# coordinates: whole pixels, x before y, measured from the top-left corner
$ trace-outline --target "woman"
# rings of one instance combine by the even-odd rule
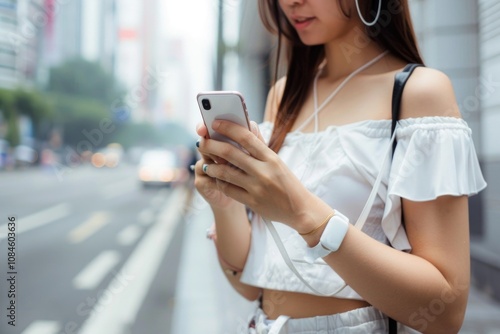
[[[195,166],[197,189],[212,207],[217,233],[216,244],[221,265],[230,282],[240,294],[250,300],[261,300],[248,333],[388,333],[388,317],[397,321],[399,332],[457,333],[462,324],[467,301],[469,282],[468,198],[486,186],[480,171],[468,126],[461,118],[450,81],[442,72],[423,67],[416,68],[405,86],[396,133],[397,144],[390,168],[382,163],[391,152],[391,102],[395,75],[409,63],[422,63],[415,40],[406,0],[291,0],[259,0],[264,23],[286,43],[288,52],[287,75],[276,83],[269,93],[264,123],[250,131],[229,122],[215,122],[213,128],[241,145],[248,154],[231,145],[204,138],[208,131],[201,125],[196,131],[202,138],[198,144],[202,157]],[[359,229],[363,209],[372,191],[375,197],[368,207],[366,223]],[[254,213],[249,224],[245,207]],[[377,186],[376,178],[381,175],[381,185]]]

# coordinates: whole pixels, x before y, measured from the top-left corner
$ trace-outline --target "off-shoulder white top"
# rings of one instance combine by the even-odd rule
[[[384,173],[378,194],[362,231],[379,241],[400,250],[409,251],[411,247],[401,222],[401,198],[417,201],[428,201],[443,195],[474,195],[486,187],[479,165],[473,143],[470,129],[464,120],[450,117],[420,117],[400,120],[396,132],[398,142],[392,163]],[[356,222],[372,189],[390,142],[391,120],[368,120],[340,126],[330,126],[323,131],[312,133],[292,132],[288,134],[279,153],[280,157],[308,189],[332,207],[347,216],[351,223]],[[252,234],[250,252],[241,279],[243,283],[264,288],[315,294],[303,284],[287,266],[263,221],[258,215],[252,221]],[[290,257],[301,274],[314,288],[326,294],[336,291],[344,281],[321,258],[311,265],[304,260],[307,244],[295,230],[281,223],[273,222]],[[341,298],[363,299],[348,285],[334,296]],[[270,139],[273,123],[265,122],[259,126],[265,141]]]

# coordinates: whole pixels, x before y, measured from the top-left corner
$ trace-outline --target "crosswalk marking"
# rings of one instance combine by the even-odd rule
[[[56,334],[60,331],[61,327],[59,323],[54,321],[37,321],[32,323],[20,334]]]
[[[56,205],[40,211],[25,217],[18,218],[17,221],[18,223],[16,231],[17,234],[23,233],[42,226],[46,225],[55,221],[63,218],[69,215],[71,211],[70,206],[66,203],[63,203]],[[0,227],[0,241],[6,237],[7,233],[7,226],[6,224]]]
[[[116,251],[104,251],[91,261],[73,280],[73,284],[76,289],[89,290],[95,289],[112,269],[113,269],[120,260],[120,254]]]
[[[128,246],[134,243],[140,237],[142,230],[141,228],[136,225],[130,225],[124,229],[118,234],[117,239],[118,243],[123,246]]]
[[[94,212],[88,220],[83,223],[69,233],[68,238],[72,243],[79,243],[85,240],[95,233],[109,222],[110,218],[110,214],[107,212]]]

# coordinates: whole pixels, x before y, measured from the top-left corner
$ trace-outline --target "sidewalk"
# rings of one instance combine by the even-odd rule
[[[209,207],[202,201],[199,195],[195,194],[193,201],[186,215],[186,225],[178,275],[172,328],[170,334],[230,334],[243,333],[242,328],[246,328],[248,321],[248,316],[256,306],[238,295],[228,283],[218,264],[214,246],[212,242],[206,238],[206,230],[213,224],[213,217]]]
[[[228,283],[218,265],[213,244],[205,236],[206,229],[212,224],[213,218],[210,210],[197,194],[186,216],[186,228],[181,256],[175,304],[173,326],[170,334],[232,334],[243,333],[247,323],[248,316],[257,304],[248,302],[237,294]],[[500,333],[500,303],[492,301],[487,295],[474,288],[471,288],[465,320],[460,334],[495,334]]]

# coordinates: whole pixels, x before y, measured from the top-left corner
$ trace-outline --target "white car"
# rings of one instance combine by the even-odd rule
[[[165,185],[169,186],[186,182],[189,178],[189,174],[186,168],[182,165],[178,156],[175,152],[168,150],[151,150],[143,153],[142,157],[141,157],[138,169],[138,176],[143,185],[144,186]]]

